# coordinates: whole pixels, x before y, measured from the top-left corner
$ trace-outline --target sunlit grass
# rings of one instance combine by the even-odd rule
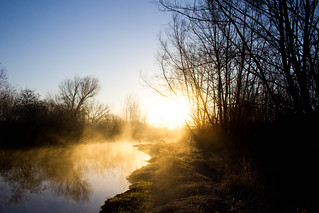
[[[141,181],[130,186],[130,190],[122,194],[118,195],[113,198],[108,199],[102,207],[101,206],[102,210],[101,212],[137,212],[136,208],[145,209],[150,208],[153,204],[152,205],[151,190],[151,183],[146,181]]]
[[[254,164],[245,158],[239,158],[231,153],[218,151],[213,153],[203,155],[202,151],[182,140],[168,143],[164,142],[158,143],[154,145],[147,151],[153,157],[149,160],[149,164],[133,172],[127,179],[132,183],[129,191],[118,195],[116,197],[108,199],[102,207],[102,212],[210,212],[237,212],[243,210],[243,212],[255,212],[256,209],[262,209],[262,212],[267,212],[267,201],[260,192],[262,186],[254,169]],[[148,145],[138,146],[144,150]]]

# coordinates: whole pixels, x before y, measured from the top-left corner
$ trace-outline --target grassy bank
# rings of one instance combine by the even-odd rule
[[[112,198],[108,199],[102,207],[101,212],[271,212],[269,202],[264,196],[262,184],[259,182],[260,178],[253,170],[253,165],[244,158],[228,151],[208,152],[201,151],[185,143],[157,143],[159,144],[149,146],[143,145],[138,147],[152,156],[148,165],[133,172],[128,178],[132,184],[129,190]]]

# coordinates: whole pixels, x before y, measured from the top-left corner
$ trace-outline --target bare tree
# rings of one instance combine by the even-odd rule
[[[167,34],[166,40],[161,40],[162,48],[160,55],[160,63],[162,67],[162,74],[161,78],[166,84],[167,88],[175,93],[182,92],[188,96],[194,104],[194,121],[198,127],[206,123],[213,125],[217,124],[228,130],[230,124],[241,125],[248,122],[265,121],[272,119],[278,112],[287,111],[309,114],[319,109],[318,88],[319,14],[319,1],[304,0],[300,1],[285,0],[247,1],[235,0],[237,1],[219,0],[178,1],[160,0],[157,2],[163,10],[171,12],[175,14],[171,27]]]
[[[111,118],[110,110],[108,105],[105,105],[101,103],[95,102],[97,101],[93,101],[86,107],[87,121],[92,125],[101,125],[105,124],[109,122]]]
[[[145,115],[144,116],[137,97],[138,96],[132,95],[127,95],[125,99],[124,104],[123,112],[125,120],[128,123],[137,123],[135,122],[141,123],[145,123],[146,116]]]
[[[4,118],[7,117],[9,113],[9,111],[13,104],[14,94],[15,91],[14,90],[11,86],[8,81],[7,75],[6,71],[7,72],[6,68],[4,67],[0,64],[0,120],[6,119]]]
[[[77,113],[79,113],[84,105],[98,93],[100,88],[98,79],[90,76],[89,76],[81,78],[75,76],[73,80],[69,79],[62,82],[59,86],[60,91],[58,97],[59,101],[60,100],[67,110],[73,111]]]
[[[11,116],[13,118],[17,121],[24,122],[29,122],[33,120],[39,119],[47,112],[47,108],[45,104],[40,98],[40,94],[38,94],[35,90],[27,89],[23,89],[17,94],[16,95],[14,100],[13,113]]]

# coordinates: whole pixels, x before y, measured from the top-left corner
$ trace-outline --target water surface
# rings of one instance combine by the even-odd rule
[[[6,151],[0,150],[0,212],[99,212],[101,206],[107,197],[111,197],[127,190],[130,184],[125,178],[136,169],[142,167],[150,157],[146,154],[136,149],[131,142],[113,142],[111,143],[93,143],[64,148],[60,147],[35,149],[26,151]]]

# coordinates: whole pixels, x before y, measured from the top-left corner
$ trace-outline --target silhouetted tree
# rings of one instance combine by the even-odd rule
[[[93,77],[88,76],[82,78],[78,77],[74,77],[74,79],[73,80],[69,79],[62,82],[59,86],[60,91],[58,95],[58,99],[60,100],[67,110],[73,111],[77,113],[81,111],[83,105],[84,105],[98,93],[100,88],[98,79]]]
[[[236,151],[241,150],[262,166],[269,175],[261,174],[272,191],[283,198],[271,197],[276,205],[273,210],[284,212],[304,206],[307,210],[316,212],[318,208],[314,198],[318,191],[312,187],[318,183],[314,168],[318,158],[316,153],[319,141],[317,136],[319,109],[319,1],[315,0],[208,0],[184,1],[174,0],[157,0],[158,4],[162,10],[172,12],[174,18],[167,33],[167,37],[161,40],[160,62],[162,69],[160,80],[165,83],[165,87],[176,94],[182,93],[189,97],[194,106],[193,114],[195,127],[211,127],[208,134],[221,127],[223,135],[216,141],[221,142],[224,136],[234,136],[226,141],[237,142]],[[210,134],[204,142],[210,143],[215,140]],[[194,136],[202,137],[203,133]]]
[[[266,122],[283,113],[291,112],[301,114],[310,114],[318,110],[319,103],[318,94],[318,70],[319,30],[318,1],[279,1],[275,0],[255,1],[200,0],[196,2],[160,0],[157,2],[163,10],[173,12],[175,15],[167,39],[161,41],[162,47],[160,58],[162,69],[162,79],[166,82],[169,89],[175,93],[181,92],[187,95],[194,104],[194,118],[196,125],[200,127],[203,123],[218,124],[224,129],[252,122]]]
[[[9,110],[13,104],[13,96],[15,91],[14,90],[10,85],[8,81],[5,67],[3,67],[0,63],[0,121],[6,120],[8,116]]]
[[[14,147],[21,146],[30,146],[35,145],[39,142],[38,140],[46,131],[45,126],[47,119],[48,111],[46,106],[44,102],[40,100],[40,95],[33,90],[28,89],[24,89],[17,93],[12,95],[12,99],[10,104],[7,104],[7,108],[3,117],[4,118],[1,123],[1,139],[4,146]]]
[[[51,96],[43,100],[35,90],[28,89],[24,89],[19,92],[15,92],[9,84],[7,80],[5,68],[0,68],[0,146],[14,148],[64,144],[78,142],[82,137],[84,130],[93,130],[90,132],[97,132],[106,137],[112,137],[120,133],[123,125],[122,120],[112,115],[108,106],[97,102],[94,97],[98,92],[100,87],[98,79],[90,76],[81,78],[76,77],[72,80],[66,80],[61,83],[59,87],[60,91],[56,96]]]
[[[110,118],[111,116],[109,106],[101,103],[98,103],[97,101],[93,101],[89,103],[86,108],[86,113],[87,117],[86,119],[89,124],[94,125],[103,125],[109,123]]]
[[[40,99],[40,95],[33,90],[29,89],[24,89],[19,93],[15,99],[14,110],[15,119],[20,121],[21,122],[30,122],[30,120],[35,121],[41,118],[42,114],[46,113],[46,107],[44,103]]]

